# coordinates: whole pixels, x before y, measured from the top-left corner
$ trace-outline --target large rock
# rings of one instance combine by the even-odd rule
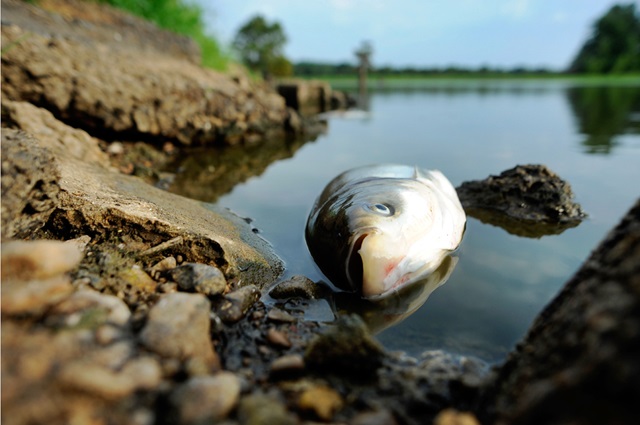
[[[573,201],[574,194],[569,184],[544,165],[519,165],[511,169],[503,171],[499,176],[492,175],[483,180],[479,180],[463,182],[456,190],[463,206],[467,214],[484,222],[501,227],[513,234],[529,237],[538,237],[548,234],[558,234],[571,227],[577,226],[586,216],[580,205]]]
[[[9,99],[27,101],[45,107],[64,119],[85,128],[109,134],[119,133],[142,138],[174,139],[186,145],[195,144],[230,143],[262,136],[275,129],[282,131],[289,115],[283,98],[266,86],[240,76],[234,78],[199,66],[191,60],[185,60],[185,38],[174,36],[134,17],[124,18],[122,12],[115,12],[104,6],[96,11],[86,4],[81,6],[79,14],[77,2],[59,0],[47,2],[57,12],[51,12],[20,1],[2,0],[2,35],[3,47],[2,66],[2,94]]]
[[[105,165],[108,161],[104,153],[99,150],[96,141],[80,130],[72,129],[56,120],[49,112],[26,103],[5,101],[3,105],[3,122],[20,129],[27,129],[34,137],[17,130],[4,128],[2,134],[2,238],[25,237],[33,234],[34,230],[42,229],[55,237],[66,239],[86,234],[105,238],[126,236],[149,247],[171,240],[177,241],[162,254],[171,253],[180,254],[188,261],[213,264],[222,270],[228,280],[261,286],[272,282],[282,273],[283,265],[263,239],[253,233],[246,221],[221,208],[216,212],[197,201],[187,199],[152,187],[135,177],[123,175]],[[28,163],[35,163],[35,169],[28,167]]]
[[[560,424],[600,424],[604,423],[635,424],[640,416],[637,403],[640,385],[640,201],[638,201],[614,230],[610,233],[558,295],[538,316],[525,338],[500,369],[495,384],[487,396],[481,410],[487,412],[486,423],[533,424],[547,423]]]

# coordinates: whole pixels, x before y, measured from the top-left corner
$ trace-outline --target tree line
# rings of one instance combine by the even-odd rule
[[[636,5],[632,3],[627,5],[615,5],[593,23],[591,34],[564,72],[580,74],[616,74],[640,72],[640,11],[636,10]],[[257,15],[240,28],[234,40],[233,45],[243,63],[252,70],[267,76],[285,76],[294,75],[302,77],[327,76],[351,76],[357,74],[357,64],[348,62],[328,63],[305,61],[292,63],[282,54],[287,38],[279,22],[268,23],[264,17]],[[369,71],[373,74],[388,76],[400,75],[405,76],[453,75],[470,74],[476,75],[523,74],[531,74],[542,75],[552,71],[542,68],[515,67],[508,69],[485,66],[470,68],[452,66],[446,67],[414,67],[372,66]]]

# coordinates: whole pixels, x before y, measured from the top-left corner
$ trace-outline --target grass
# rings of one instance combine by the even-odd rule
[[[199,6],[186,3],[182,0],[97,0],[98,2],[105,3],[124,10],[153,22],[161,28],[190,37],[200,46],[203,66],[219,70],[225,70],[231,61],[231,57],[221,46],[214,36],[207,33],[203,19],[203,11]]]

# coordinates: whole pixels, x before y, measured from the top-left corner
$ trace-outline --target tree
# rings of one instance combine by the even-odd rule
[[[233,46],[238,52],[242,60],[252,71],[261,71],[265,77],[274,72],[274,67],[278,70],[282,69],[283,60],[288,62],[282,52],[283,47],[287,40],[282,27],[279,22],[268,23],[263,16],[256,15],[240,28],[233,41]]]
[[[636,72],[640,71],[640,18],[634,4],[627,5],[615,5],[603,16],[596,21],[593,27],[593,33],[580,50],[570,66],[569,71],[581,73],[617,73]]]

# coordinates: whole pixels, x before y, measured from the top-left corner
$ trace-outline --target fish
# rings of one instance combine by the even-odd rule
[[[315,201],[308,217],[305,230],[305,240],[310,253],[320,270],[337,289],[356,293],[368,300],[381,300],[409,285],[418,282],[438,267],[446,256],[457,250],[462,240],[466,225],[466,216],[453,185],[440,171],[399,164],[382,164],[361,167],[346,171],[331,180]]]

